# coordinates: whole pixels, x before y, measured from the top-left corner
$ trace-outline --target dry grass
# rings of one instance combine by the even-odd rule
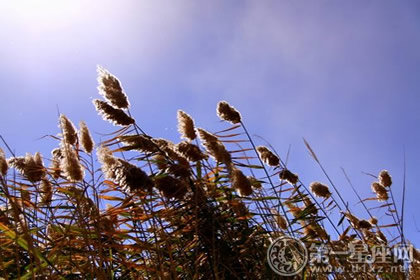
[[[192,117],[182,111],[178,111],[179,131],[185,140],[177,144],[147,135],[137,124],[128,110],[129,102],[118,79],[101,67],[99,73],[99,92],[107,101],[95,100],[94,104],[104,119],[122,127],[114,132],[109,138],[96,146],[96,156],[93,150],[94,142],[85,123],[81,122],[79,132],[67,117],[60,115],[60,133],[50,157],[28,154],[23,158],[11,154],[8,160],[0,148],[0,278],[11,279],[279,279],[268,266],[266,259],[266,249],[274,238],[287,234],[297,237],[310,246],[311,242],[328,245],[338,250],[350,243],[369,246],[405,244],[402,222],[394,202],[388,201],[392,190],[392,180],[388,172],[382,171],[371,187],[377,196],[360,201],[366,212],[366,219],[359,219],[352,212],[332,182],[329,186],[315,181],[307,188],[293,172],[289,171],[274,150],[263,146],[256,146],[245,127],[239,112],[225,101],[218,104],[218,116],[229,123],[225,130],[213,133],[195,127]],[[355,273],[350,271],[328,274],[305,270],[294,279],[405,279],[409,274],[380,272],[381,263],[369,264],[370,271]],[[384,224],[370,213],[375,206],[394,220],[393,224]],[[411,279],[419,279],[419,258],[416,250],[417,258],[412,264]],[[349,267],[350,263],[344,260],[331,259],[329,265],[336,267]],[[314,152],[306,143],[315,160],[325,172]],[[333,212],[342,217],[339,221],[332,221]]]

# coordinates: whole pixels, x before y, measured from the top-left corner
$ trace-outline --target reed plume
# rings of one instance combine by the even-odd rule
[[[232,187],[236,190],[238,191],[241,196],[248,196],[252,194],[252,187],[250,182],[247,177],[243,174],[241,170],[234,168],[231,173],[231,177]]]
[[[198,129],[199,135],[202,142],[204,146],[211,156],[217,161],[223,163],[224,163],[229,169],[232,162],[231,156],[229,152],[228,152],[223,144],[219,141],[217,137],[203,129],[199,128]]]
[[[61,154],[63,155],[61,159],[60,166],[60,170],[64,171],[63,172],[63,174],[67,179],[67,180],[76,182],[81,181],[83,180],[84,176],[84,170],[81,164],[78,156],[75,150],[68,144],[63,142],[61,146]]]
[[[298,176],[287,169],[283,169],[279,174],[279,178],[288,182],[289,184],[294,185],[298,183]]]
[[[230,122],[233,124],[236,124],[241,122],[241,116],[240,114],[235,108],[225,101],[220,101],[217,106],[217,113],[220,119]]]
[[[286,230],[288,226],[287,227],[287,222],[285,218],[281,215],[280,215],[278,211],[274,209],[271,209],[271,212],[278,227],[283,230]]]
[[[266,165],[274,167],[279,165],[279,158],[270,150],[267,147],[263,146],[257,146],[256,148],[260,157],[262,160]]]
[[[165,175],[163,176],[155,177],[155,180],[154,180],[156,188],[160,190],[166,198],[173,198],[182,199],[186,194],[188,190],[187,185],[183,180],[174,177],[169,175]]]
[[[359,226],[360,220],[355,216],[349,212],[345,212],[343,213],[345,217],[349,220],[350,224],[355,228],[359,228]]]
[[[388,193],[386,188],[380,183],[378,182],[373,182],[371,186],[372,191],[376,194],[378,201],[385,201],[389,199]]]
[[[85,122],[83,121],[82,120],[79,124],[80,129],[79,134],[81,135],[79,135],[81,146],[82,146],[86,153],[90,154],[93,150],[94,144],[94,142],[91,135],[89,130]]]
[[[181,110],[178,110],[177,114],[178,124],[178,130],[181,135],[181,137],[191,141],[195,139],[197,136],[195,130],[194,122],[190,115],[185,112]]]
[[[8,160],[8,162],[11,166],[15,168],[32,183],[39,182],[45,175],[45,170],[42,159],[41,154],[37,152],[33,155],[27,153],[25,157],[14,157]]]
[[[118,140],[125,144],[125,149],[130,150],[137,150],[143,152],[153,153],[158,151],[158,145],[149,137],[147,137],[143,135],[124,135],[118,137]]]
[[[41,199],[41,203],[48,206],[49,205],[50,205],[52,200],[53,190],[51,182],[48,179],[44,178],[43,178],[40,185]]]
[[[6,176],[8,168],[8,166],[4,151],[0,148],[0,173],[2,176]]]
[[[60,148],[56,148],[51,151],[51,153],[52,157],[50,165],[51,174],[53,178],[57,180],[60,177],[61,173],[60,164],[62,157],[61,149]]]
[[[100,94],[114,107],[121,109],[125,109],[129,107],[129,102],[127,97],[123,90],[123,89],[119,80],[107,70],[100,66],[97,67],[98,77],[98,85],[99,83],[98,89]]]
[[[150,192],[153,186],[153,182],[145,172],[138,167],[122,159],[118,159],[118,165],[114,166],[115,170],[113,171],[115,175],[114,175],[117,182],[122,188],[127,190],[132,193],[135,193],[139,191],[146,191]]]
[[[369,220],[369,222],[373,225],[377,225],[378,221],[379,220],[375,217],[371,217]]]
[[[319,182],[314,182],[310,184],[310,188],[312,192],[315,196],[327,199],[328,198],[331,196],[331,193],[329,189],[326,185]]]
[[[252,176],[247,176],[248,179],[251,184],[251,186],[255,189],[262,189],[262,185],[261,181],[260,181],[254,177]]]
[[[118,185],[122,187],[122,189],[130,192],[135,193],[140,190],[145,191],[150,191],[153,185],[152,181],[146,173],[138,167],[122,159],[115,157],[112,153],[107,147],[100,146],[97,151],[98,158],[102,165],[101,166],[103,172],[106,178],[111,180],[115,180]]]
[[[392,184],[392,178],[387,170],[383,170],[379,173],[378,180],[379,178],[379,183],[385,187],[390,187]]]
[[[63,114],[61,114],[59,120],[59,127],[62,131],[64,142],[70,145],[74,145],[76,143],[77,139],[77,133],[74,124]]]
[[[110,105],[102,100],[94,99],[93,102],[97,111],[102,117],[103,119],[108,121],[112,123],[113,125],[126,126],[130,125],[135,123],[135,120],[126,114],[123,110],[115,108]]]
[[[190,161],[196,162],[208,158],[207,155],[203,154],[198,146],[197,146],[186,141],[182,141],[176,145],[176,150],[182,155]]]
[[[360,220],[358,224],[357,228],[365,230],[368,230],[372,228],[372,224],[369,221],[365,220]]]

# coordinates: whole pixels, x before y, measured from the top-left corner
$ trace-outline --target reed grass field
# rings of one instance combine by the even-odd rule
[[[104,68],[98,67],[98,96],[92,102],[98,114],[114,128],[113,132],[94,139],[88,119],[76,125],[63,112],[59,115],[57,131],[52,131],[49,137],[57,144],[51,148],[51,154],[13,154],[13,144],[1,137],[0,163],[0,279],[295,279],[420,279],[420,253],[404,234],[404,206],[396,203],[392,175],[384,168],[376,174],[371,174],[371,195],[363,198],[348,176],[348,187],[358,199],[358,204],[350,204],[342,194],[343,190],[331,180],[316,152],[305,139],[304,143],[314,162],[326,176],[302,183],[299,176],[306,170],[289,170],[285,160],[276,151],[275,143],[267,144],[252,136],[238,110],[228,102],[220,101],[216,107],[217,116],[226,127],[218,131],[202,127],[186,112],[179,110],[177,116],[180,139],[178,143],[162,138],[156,138],[144,131],[140,124],[148,121],[135,119],[137,108],[131,106],[120,80]],[[278,275],[270,266],[267,251],[273,241],[284,236],[292,237],[302,242],[307,249],[309,258],[305,267],[293,276]],[[356,271],[353,257],[385,248],[411,248],[405,257],[397,256],[398,250],[386,250],[386,262],[378,252],[375,258],[360,259]],[[352,247],[350,255],[331,254],[326,258],[313,248],[329,248],[329,252],[345,252]],[[288,264],[292,269],[299,260],[294,254]]]

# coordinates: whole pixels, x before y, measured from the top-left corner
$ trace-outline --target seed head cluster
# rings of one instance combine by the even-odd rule
[[[231,156],[229,152],[228,152],[223,144],[219,141],[217,137],[212,134],[201,128],[198,128],[199,135],[202,142],[209,154],[217,161],[223,163],[224,163],[229,169],[232,162]]]
[[[76,129],[73,123],[63,114],[61,114],[59,120],[59,127],[62,131],[64,142],[70,145],[74,145],[76,143],[77,139],[77,134]]]
[[[108,121],[115,125],[123,126],[127,126],[135,123],[134,119],[127,115],[123,110],[116,108],[115,108],[104,101],[96,99],[95,100],[94,98],[93,103],[98,113],[101,115],[103,119]]]
[[[106,147],[102,146],[99,147],[97,152],[98,158],[102,165],[101,167],[107,179],[114,180],[120,186],[125,190],[130,192],[135,193],[140,190],[143,191],[150,191],[153,185],[152,181],[147,174],[138,167],[124,160],[118,158],[113,155],[111,151]]]
[[[16,169],[31,182],[35,183],[40,181],[44,177],[46,172],[44,167],[42,158],[41,154],[38,152],[33,155],[27,153],[25,157],[14,157],[8,160],[8,164]]]
[[[181,179],[176,178],[170,175],[165,175],[167,176],[160,176],[155,178],[154,180],[156,188],[160,190],[166,198],[175,198],[180,199],[184,197],[188,191],[187,184]]]
[[[186,141],[182,141],[176,145],[176,149],[179,153],[190,161],[195,162],[206,159],[207,157],[208,156],[203,153],[202,153],[199,147]]]
[[[310,184],[310,189],[315,196],[327,199],[328,198],[331,196],[331,193],[329,189],[326,185],[319,182],[314,182]]]
[[[217,106],[217,113],[220,119],[223,120],[230,122],[233,124],[236,124],[241,122],[241,116],[240,114],[235,108],[225,101],[220,101]]]
[[[388,195],[387,189],[379,182],[373,182],[371,186],[372,191],[376,194],[378,201],[384,201],[388,200],[389,196]]]
[[[241,196],[248,196],[252,194],[252,187],[250,182],[247,177],[243,174],[241,170],[234,168],[231,173],[232,187],[236,190],[238,191]]]
[[[93,151],[94,143],[94,142],[91,135],[89,130],[85,122],[83,121],[82,120],[79,124],[80,129],[79,133],[79,137],[81,145],[85,151],[85,152],[89,154]]]
[[[283,169],[279,174],[280,179],[283,180],[287,181],[289,184],[294,185],[298,183],[298,176],[287,169]]]
[[[50,171],[53,178],[57,180],[61,175],[60,163],[63,156],[62,155],[61,150],[60,148],[56,148],[51,151],[51,153],[52,157],[50,165]]]
[[[61,152],[62,156],[60,164],[60,169],[63,173],[63,174],[67,179],[67,180],[76,182],[81,181],[83,180],[84,176],[84,171],[83,167],[80,162],[79,157],[76,151],[73,147],[68,144],[63,142],[61,146]]]
[[[383,170],[379,173],[378,180],[379,178],[379,183],[383,185],[385,187],[390,187],[392,184],[392,179],[388,171],[387,170]]]
[[[6,176],[7,170],[8,170],[8,166],[4,151],[0,148],[0,173],[2,176]]]
[[[98,77],[98,88],[99,92],[113,107],[121,109],[125,109],[129,107],[129,102],[127,97],[123,90],[120,82],[117,77],[113,75],[107,70],[100,66],[97,67]]]
[[[149,137],[142,135],[124,135],[118,137],[118,140],[125,144],[124,149],[131,150],[137,150],[143,152],[150,153],[154,153],[158,151],[158,145]]]
[[[261,159],[266,165],[274,167],[279,165],[279,158],[270,150],[267,147],[263,146],[259,146],[256,148]]]
[[[194,122],[190,115],[189,115],[185,112],[181,110],[178,110],[177,114],[178,122],[178,130],[181,135],[182,138],[192,141],[193,140],[197,137],[195,130]]]

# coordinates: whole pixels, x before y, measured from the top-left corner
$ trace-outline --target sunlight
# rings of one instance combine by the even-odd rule
[[[70,1],[62,0],[64,1],[50,0],[17,0],[15,1],[0,1],[0,9],[2,13],[2,16],[16,23],[34,28],[45,27],[69,23],[78,19],[82,13],[81,13],[87,4],[84,4],[80,1]]]

